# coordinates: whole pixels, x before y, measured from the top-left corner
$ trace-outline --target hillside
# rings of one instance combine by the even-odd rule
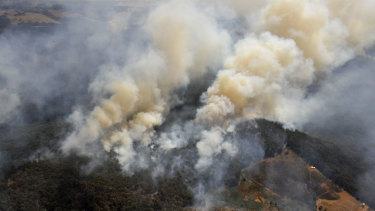
[[[66,157],[56,154],[49,157],[38,157],[34,149],[44,145],[46,148],[55,149],[60,132],[68,129],[67,125],[52,122],[36,124],[15,128],[2,128],[1,153],[7,162],[3,162],[2,171],[6,170],[1,180],[1,198],[2,210],[35,210],[44,208],[48,210],[63,209],[84,209],[97,210],[106,209],[142,210],[177,209],[196,210],[201,208],[194,207],[191,189],[189,188],[197,177],[189,174],[189,169],[177,172],[174,176],[154,179],[150,176],[150,172],[144,171],[131,175],[123,174],[116,158],[110,155],[107,160],[90,172],[86,172],[83,167],[87,165],[89,158],[73,156]],[[226,184],[221,189],[217,197],[222,200],[220,207],[212,208],[219,210],[236,210],[240,208],[245,208],[251,210],[310,210],[314,209],[323,210],[369,210],[368,206],[351,195],[356,187],[354,175],[352,169],[360,168],[349,161],[349,154],[342,154],[334,144],[310,137],[297,131],[284,130],[278,123],[274,123],[264,120],[257,120],[257,127],[252,123],[243,122],[237,127],[238,133],[244,135],[253,130],[259,130],[262,141],[266,152],[265,159],[246,166],[231,165],[230,169],[231,173],[227,175]],[[328,150],[332,150],[321,159],[310,155],[317,154],[324,154]],[[308,154],[301,153],[300,143],[307,143],[302,151],[313,152]],[[184,150],[190,151],[189,147],[174,153],[182,154]],[[29,143],[24,145],[14,145],[18,142]],[[367,203],[371,205],[372,201],[368,199]],[[339,170],[338,174],[331,173]],[[334,151],[330,147],[335,147]]]
[[[375,211],[375,127],[375,98],[372,92],[375,88],[375,35],[375,16],[371,8],[375,8],[375,1],[359,0],[355,2],[334,0],[320,1],[298,0],[247,1],[106,0],[0,0],[0,210],[104,210],[263,211]]]

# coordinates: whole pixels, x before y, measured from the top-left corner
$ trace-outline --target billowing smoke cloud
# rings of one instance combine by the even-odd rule
[[[307,117],[312,108],[309,99],[312,94],[310,88],[322,84],[334,69],[342,65],[356,55],[363,54],[365,48],[373,44],[375,29],[368,20],[373,20],[369,8],[370,1],[360,1],[352,8],[350,2],[335,2],[296,0],[276,0],[265,3],[251,3],[222,1],[214,3],[210,1],[201,2],[193,1],[170,1],[162,2],[151,9],[139,32],[144,38],[143,45],[132,45],[131,49],[134,54],[124,63],[105,62],[101,66],[101,72],[91,84],[90,89],[97,104],[91,111],[78,110],[69,117],[76,129],[62,144],[62,150],[67,153],[73,150],[85,154],[95,156],[99,147],[107,151],[115,151],[124,170],[130,172],[137,168],[148,168],[152,162],[158,165],[157,172],[165,172],[159,163],[164,163],[163,158],[155,153],[162,153],[194,144],[198,158],[193,167],[198,171],[205,171],[222,160],[216,157],[225,156],[234,157],[238,152],[239,146],[224,138],[228,130],[233,130],[232,122],[238,118],[252,119],[261,118],[280,121],[291,127],[300,126],[309,121],[308,118],[301,120],[301,116]],[[215,80],[201,96],[203,105],[198,109],[190,111],[194,117],[181,122],[170,123],[166,122],[171,110],[186,102],[182,92],[208,74],[216,74]],[[125,24],[120,21],[124,14],[115,14],[108,19],[108,29],[117,36],[121,34]],[[93,43],[107,42],[112,35],[98,32],[91,37]],[[234,38],[231,23],[241,23],[246,32]],[[159,134],[157,128],[169,123],[168,129]],[[357,13],[363,7],[361,15]]]
[[[338,5],[333,3],[327,4],[323,1],[291,1],[270,1],[262,11],[260,22],[252,25],[259,26],[255,33],[238,42],[235,47],[235,54],[225,61],[225,70],[220,71],[215,82],[207,91],[206,105],[199,110],[197,116],[198,121],[206,120],[216,122],[228,115],[242,116],[252,118],[258,117],[271,119],[291,124],[301,117],[299,110],[303,110],[303,101],[307,93],[306,88],[320,80],[335,68],[352,58],[357,53],[363,52],[363,48],[374,42],[373,34],[374,28],[372,24],[359,20],[362,16],[341,20],[342,12],[339,8],[346,7],[342,3]],[[365,7],[371,4],[367,0],[356,3],[356,7]],[[234,112],[228,112],[228,108],[234,107]],[[367,13],[366,17],[371,19],[371,13]],[[220,105],[230,105],[225,107]]]
[[[212,160],[215,155],[224,152],[231,156],[233,156],[237,153],[238,149],[230,143],[223,140],[222,130],[221,132],[220,128],[214,128],[209,131],[203,131],[202,134],[201,140],[197,144],[198,153],[200,157],[198,161],[195,166],[196,169],[204,169],[211,165],[212,165],[213,161]]]
[[[227,115],[234,115],[242,117],[255,118],[260,117],[279,120],[284,120],[283,116],[290,114],[297,108],[294,107],[304,95],[304,90],[313,80],[314,67],[312,61],[303,57],[303,53],[298,48],[293,40],[289,40],[272,35],[269,33],[265,33],[258,36],[252,36],[245,39],[236,44],[235,55],[227,60],[226,65],[227,69],[219,72],[216,80],[212,86],[207,90],[207,105],[199,110],[197,116],[197,120],[206,119],[216,121],[221,118],[222,119]],[[221,108],[220,112],[211,109]]]
[[[207,69],[214,69],[220,64],[222,59],[228,50],[230,39],[227,33],[218,29],[211,18],[198,10],[195,5],[190,2],[173,1],[167,4],[161,5],[151,12],[145,25],[145,31],[149,34],[151,45],[137,62],[120,67],[114,70],[108,69],[105,75],[109,80],[102,82],[100,77],[90,86],[94,90],[104,90],[112,96],[108,99],[100,100],[100,106],[96,106],[88,117],[84,119],[82,125],[64,143],[62,148],[65,152],[74,149],[82,149],[85,145],[100,139],[103,144],[105,150],[109,151],[114,145],[119,145],[117,151],[124,166],[133,160],[135,152],[133,150],[133,142],[138,141],[145,146],[149,145],[154,132],[154,127],[162,124],[165,116],[171,107],[179,101],[178,97],[173,92],[188,85],[190,81],[204,75]]]
[[[156,2],[140,1],[134,4],[127,2],[90,1],[78,6],[69,3],[59,2],[74,17],[80,17],[55,28],[52,32],[41,37],[14,35],[12,31],[5,31],[0,38],[0,56],[8,58],[0,63],[0,124],[16,117],[26,102],[33,101],[41,110],[53,107],[44,101],[54,101],[57,96],[70,96],[65,100],[59,101],[65,117],[67,113],[74,129],[61,143],[62,153],[77,152],[94,158],[105,152],[114,151],[123,169],[127,174],[148,167],[154,176],[167,174],[181,168],[212,176],[212,182],[199,178],[196,187],[191,188],[199,195],[207,198],[201,204],[212,205],[214,188],[226,181],[225,171],[235,162],[240,165],[246,165],[263,157],[264,153],[255,131],[249,132],[246,141],[236,133],[242,119],[264,118],[279,121],[290,127],[300,127],[314,120],[315,114],[320,112],[329,86],[342,87],[332,82],[330,77],[340,71],[341,66],[358,55],[365,55],[367,49],[373,45],[375,40],[375,16],[372,10],[375,6],[373,0],[345,1],[276,0],[264,1],[217,1],[173,0]],[[127,10],[120,10],[117,4],[124,4]]]

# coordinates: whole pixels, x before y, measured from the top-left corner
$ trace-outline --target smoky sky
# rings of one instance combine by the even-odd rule
[[[59,2],[55,4],[67,14],[56,24],[43,31],[27,28],[10,26],[4,29],[0,35],[0,124],[16,124],[61,119],[68,121],[74,129],[59,142],[63,154],[74,152],[93,157],[104,152],[115,152],[123,171],[130,174],[137,170],[155,167],[153,174],[162,175],[168,169],[188,167],[193,172],[212,176],[211,184],[200,178],[193,189],[197,196],[206,195],[207,201],[200,203],[209,204],[212,188],[224,183],[226,170],[232,165],[244,166],[263,158],[264,152],[255,131],[247,135],[248,141],[236,132],[238,120],[260,118],[282,122],[287,127],[301,129],[316,136],[332,139],[343,144],[356,141],[365,146],[373,146],[375,115],[375,97],[372,93],[375,87],[373,67],[375,63],[370,49],[374,42],[373,10],[369,10],[374,3],[367,0],[362,0],[355,4],[337,1],[277,0],[261,3],[240,1],[173,1],[138,1],[111,2],[107,1]],[[34,5],[28,1],[5,2],[1,5],[5,8]],[[52,7],[56,5],[40,1],[35,7]],[[364,154],[364,160],[373,154],[371,150]],[[308,93],[309,87],[315,87],[314,92]]]
[[[89,92],[89,85],[100,71],[102,65],[108,63],[122,65],[129,57],[129,50],[132,45],[142,46],[146,45],[139,30],[136,26],[117,36],[108,33],[105,28],[101,30],[97,27],[103,27],[103,22],[108,18],[104,11],[111,13],[115,10],[107,4],[91,6],[98,9],[90,14],[93,21],[82,18],[60,20],[60,24],[49,26],[46,31],[24,27],[8,26],[0,35],[1,48],[0,53],[1,58],[0,65],[0,80],[1,100],[4,104],[0,110],[1,123],[24,123],[59,118],[63,118],[72,112],[75,105],[90,107],[91,101]],[[86,14],[87,7],[76,5],[72,12]],[[20,4],[27,8],[27,4],[4,2],[11,8],[17,8]],[[70,5],[55,4],[61,8],[69,11]],[[102,8],[102,13],[94,13],[101,10],[97,8]],[[140,14],[135,17],[141,19]],[[131,56],[137,54],[132,52]]]
[[[314,111],[308,122],[303,128],[310,133],[315,135],[332,139],[338,142],[350,142],[354,141],[357,143],[365,142],[369,143],[373,142],[374,134],[374,126],[375,120],[374,116],[375,112],[375,97],[373,93],[375,86],[375,74],[374,69],[375,61],[367,57],[357,57],[341,67],[336,69],[326,82],[315,95],[313,99],[319,102],[318,109]]]

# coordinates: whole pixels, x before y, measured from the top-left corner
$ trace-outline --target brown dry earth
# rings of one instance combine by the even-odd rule
[[[311,205],[307,199],[314,198],[317,199],[311,202],[315,205],[317,210],[336,211],[366,211],[370,210],[368,206],[357,200],[344,190],[325,177],[319,170],[303,161],[301,158],[290,150],[286,149],[279,155],[275,157],[266,159],[245,169],[242,170],[240,182],[237,189],[245,201],[252,200],[259,202],[265,205],[272,204],[274,208],[270,205],[268,210],[281,210],[270,199],[275,198],[277,201],[290,199],[299,205],[304,204]]]

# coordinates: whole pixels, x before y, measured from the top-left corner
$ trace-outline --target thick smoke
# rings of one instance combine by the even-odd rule
[[[90,1],[77,5],[67,2],[59,2],[72,17],[79,17],[57,27],[42,36],[31,33],[15,35],[12,30],[7,30],[0,36],[0,56],[5,59],[0,62],[0,124],[18,118],[25,119],[23,111],[28,111],[30,103],[37,107],[39,111],[58,110],[64,118],[69,114],[68,120],[75,128],[61,143],[62,153],[75,152],[95,158],[106,152],[114,151],[124,171],[130,174],[140,169],[151,169],[153,176],[166,175],[185,168],[198,174],[196,185],[192,188],[197,198],[203,195],[205,200],[196,202],[207,206],[215,204],[215,188],[222,185],[230,165],[247,165],[251,162],[262,159],[264,153],[255,131],[250,131],[245,138],[236,133],[242,119],[249,120],[259,118],[280,121],[288,127],[301,128],[307,124],[315,125],[311,131],[322,131],[316,124],[332,114],[333,99],[345,99],[348,90],[355,86],[345,80],[369,75],[371,71],[342,72],[344,64],[359,55],[366,57],[366,52],[375,42],[375,16],[372,10],[375,6],[373,0],[345,1],[334,0],[330,1],[317,0],[221,1],[170,0],[154,2],[140,1],[136,3],[123,2]],[[67,99],[58,101],[56,108],[48,104],[67,95]],[[357,108],[353,116],[361,116],[364,109]],[[202,174],[208,175],[213,180],[207,181]],[[368,95],[363,98],[373,102]],[[128,10],[121,10],[119,4]]]
[[[242,1],[228,2],[165,1],[152,8],[140,30],[145,38],[145,45],[132,47],[136,56],[119,65],[110,61],[101,65],[101,72],[89,86],[97,105],[89,112],[77,110],[70,118],[77,128],[62,144],[62,150],[67,153],[73,150],[93,157],[101,147],[106,151],[114,150],[125,172],[131,172],[139,168],[149,168],[153,162],[158,166],[154,172],[165,173],[165,161],[162,154],[171,150],[186,147],[191,143],[195,145],[198,158],[193,167],[199,172],[210,172],[210,165],[220,166],[221,171],[229,166],[220,157],[231,159],[238,154],[239,144],[225,138],[226,133],[236,127],[231,123],[238,118],[264,118],[283,122],[290,127],[300,126],[309,121],[307,117],[311,108],[309,98],[313,95],[310,88],[324,83],[333,70],[359,54],[364,54],[365,48],[373,45],[375,29],[370,21],[372,12],[368,10],[370,1],[358,1],[353,9],[350,2],[334,2],[298,0],[276,0],[263,3],[250,4],[247,10],[240,6]],[[215,80],[202,95],[202,106],[196,110],[196,116],[183,122],[170,123],[166,122],[171,110],[178,105],[183,105],[185,99],[179,90],[185,90],[201,78],[218,70]],[[109,26],[115,34],[121,34],[121,25],[117,26],[121,17],[114,15],[109,22]],[[239,36],[233,38],[233,28],[229,23],[243,23],[244,32]],[[92,43],[103,42],[101,33],[94,36]],[[160,134],[155,128],[163,127],[164,123],[172,125]],[[217,185],[223,180],[224,176],[215,176]],[[181,161],[178,166],[191,165]],[[202,194],[202,190],[198,185],[197,191]],[[249,15],[252,11],[259,16]],[[362,7],[361,16],[357,13]],[[212,11],[219,11],[215,16]],[[215,186],[209,184],[206,188]]]
[[[100,139],[105,150],[110,151],[114,146],[118,155],[123,167],[134,161],[135,153],[133,148],[134,140],[145,146],[149,145],[154,134],[154,127],[162,124],[166,115],[171,107],[179,102],[179,97],[173,92],[188,85],[190,81],[204,75],[207,69],[215,69],[220,63],[222,58],[228,50],[229,36],[226,32],[219,30],[209,16],[199,11],[193,3],[174,1],[167,4],[159,6],[151,12],[145,24],[144,28],[150,37],[150,45],[134,64],[127,64],[114,70],[112,65],[106,65],[112,68],[105,71],[106,81],[99,77],[93,82],[91,88],[95,90],[103,90],[110,94],[111,98],[99,100],[101,106],[96,106],[88,117],[83,117],[82,124],[63,144],[63,151],[74,149],[85,151],[85,145]],[[166,30],[159,30],[167,26]],[[75,117],[81,115],[75,113]]]
[[[304,95],[304,90],[313,80],[313,61],[303,58],[303,53],[298,48],[293,40],[288,40],[272,35],[269,33],[265,33],[258,36],[254,35],[238,42],[235,47],[235,55],[227,59],[225,67],[229,69],[220,71],[215,82],[207,91],[207,105],[198,110],[197,121],[208,119],[214,123],[228,115],[233,115],[241,117],[252,118],[260,117],[279,120],[287,119],[288,114],[292,114],[296,110],[295,106]],[[213,109],[221,108],[220,112],[210,110]]]
[[[219,72],[216,80],[207,92],[206,105],[198,111],[197,119],[215,122],[229,115],[242,116],[252,118],[260,117],[280,121],[291,125],[300,118],[301,113],[297,111],[303,110],[303,104],[306,94],[306,88],[321,80],[334,69],[354,57],[355,54],[363,52],[363,48],[374,42],[374,26],[367,21],[360,21],[357,17],[341,20],[339,10],[346,5],[327,4],[323,1],[281,1],[270,1],[262,11],[259,23],[251,24],[258,26],[254,33],[237,42],[234,55],[225,60],[225,69]],[[365,8],[369,2],[361,1],[356,6]],[[234,107],[234,113],[228,112],[227,107],[231,107],[232,103]],[[369,11],[366,17],[372,19]],[[358,22],[355,27],[352,21]],[[219,105],[230,105],[224,108]],[[216,111],[221,107],[221,112]]]
[[[212,165],[214,156],[223,152],[227,153],[229,156],[233,157],[238,151],[237,147],[232,145],[232,143],[225,141],[224,140],[222,132],[220,128],[213,128],[209,131],[203,131],[202,134],[201,140],[198,142],[196,146],[200,157],[198,161],[195,166],[196,169],[204,169]]]

